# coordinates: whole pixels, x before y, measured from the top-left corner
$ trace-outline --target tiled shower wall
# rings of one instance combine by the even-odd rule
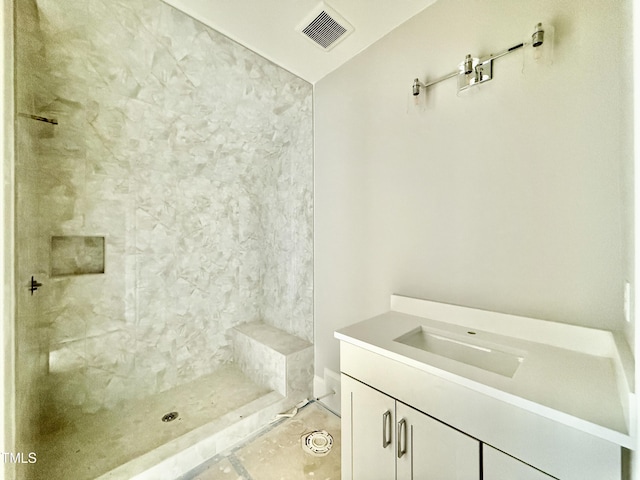
[[[38,214],[28,221],[37,226],[35,240],[48,264],[51,236],[105,237],[105,273],[51,277],[50,264],[38,266],[43,287],[33,297],[39,306],[40,337],[48,347],[50,398],[59,406],[77,406],[86,412],[115,407],[121,401],[159,392],[209,373],[232,358],[227,331],[236,324],[260,319],[311,342],[312,336],[312,86],[158,0],[35,0],[40,43],[25,29],[29,17],[18,12],[17,56],[39,54],[39,62],[18,61],[23,76],[33,80],[17,86],[32,90],[19,96],[19,110],[59,120],[57,126],[39,125],[34,131],[31,119],[19,119],[31,125],[35,154],[19,149],[22,160],[37,177]]]

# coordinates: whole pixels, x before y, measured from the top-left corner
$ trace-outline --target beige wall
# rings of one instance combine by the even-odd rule
[[[10,451],[14,444],[15,427],[14,414],[15,410],[14,379],[13,316],[14,310],[13,293],[13,146],[13,41],[11,33],[13,29],[13,2],[4,2],[0,14],[0,50],[2,56],[3,68],[0,78],[0,110],[2,114],[2,126],[0,130],[0,149],[3,153],[2,173],[3,181],[0,187],[0,198],[2,198],[2,207],[0,211],[3,234],[0,238],[1,250],[0,267],[3,277],[3,289],[1,299],[3,324],[0,330],[0,358],[2,358],[2,380],[0,384],[0,396],[3,400],[3,408],[0,412],[0,448],[2,452]],[[15,471],[14,466],[9,463],[0,468],[0,479],[12,478]]]
[[[322,375],[324,367],[339,370],[338,342],[333,337],[334,330],[387,310],[390,293],[599,328],[625,330],[630,339],[634,333],[623,319],[623,287],[625,279],[633,280],[631,266],[632,184],[631,19],[631,1],[440,0],[315,85],[315,283],[316,375]],[[454,70],[467,52],[479,57],[526,40],[538,20],[556,26],[553,65],[535,64],[518,52],[494,62],[494,79],[469,95],[457,96],[455,79],[430,87],[423,110],[409,108],[411,83],[414,77],[434,78]]]

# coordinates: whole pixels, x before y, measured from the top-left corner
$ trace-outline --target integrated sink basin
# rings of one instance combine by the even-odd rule
[[[371,413],[377,418],[394,404],[382,403],[379,392],[395,400],[397,407],[407,405],[482,442],[484,477],[506,473],[505,478],[561,478],[565,480],[621,480],[623,454],[620,447],[637,450],[636,420],[637,416],[634,359],[624,337],[620,333],[392,295],[389,311],[340,329],[334,335],[340,342],[340,364],[345,386],[360,381],[363,389],[377,389],[375,397],[380,412]],[[343,415],[373,408],[373,397],[363,396],[356,411],[353,401],[365,390],[355,389],[348,396],[343,386]],[[507,456],[497,463],[491,449],[504,452]],[[528,464],[549,475],[516,468]]]
[[[456,335],[438,333],[421,326],[393,340],[397,342],[406,345],[459,362],[501,375],[512,378],[524,359],[523,355],[507,352],[501,347],[497,347],[488,342],[474,338],[475,332],[471,331],[467,332],[467,336],[463,337]]]
[[[570,433],[583,432],[588,440],[579,442],[580,449],[595,439],[611,445],[616,459],[620,457],[619,446],[632,449],[637,448],[634,431],[636,414],[633,382],[634,376],[633,357],[623,337],[613,332],[393,295],[389,311],[335,331],[335,337],[340,340],[341,372],[385,392],[398,390],[397,397],[403,401],[423,388],[430,400],[425,400],[423,411],[431,414],[433,409],[459,409],[450,417],[456,421],[465,416],[471,426],[485,420],[475,410],[490,411],[494,407],[510,419],[522,414],[537,425],[540,418],[548,420],[549,435],[538,434],[539,438],[555,435],[556,428],[566,428]],[[498,424],[487,417],[486,433],[502,438],[505,425]],[[445,394],[450,388],[459,392],[461,399],[476,397],[471,403],[478,408],[466,408],[466,401],[454,401]],[[585,478],[614,479],[607,475],[572,476],[570,468],[556,478],[581,480]],[[520,421],[514,423],[514,435],[529,429],[519,427]],[[549,449],[551,464],[557,460],[555,449]],[[600,464],[596,462],[588,470],[595,472]],[[506,441],[503,451],[508,452],[512,445]],[[523,447],[521,454],[527,456],[531,450]],[[487,442],[498,449],[499,444]],[[541,463],[532,460],[532,466]]]

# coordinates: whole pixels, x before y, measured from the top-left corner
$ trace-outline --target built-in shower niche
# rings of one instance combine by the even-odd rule
[[[101,236],[52,236],[50,245],[51,273],[51,277],[62,276],[92,274],[101,274],[105,272],[105,238]]]

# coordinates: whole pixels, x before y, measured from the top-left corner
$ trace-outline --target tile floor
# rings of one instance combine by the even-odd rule
[[[279,421],[267,427],[239,445],[218,455],[178,480],[302,480],[306,479],[321,480],[339,480],[341,472],[340,467],[341,434],[340,429],[340,418],[317,402],[313,402],[299,410],[296,416]],[[326,430],[333,438],[333,446],[327,455],[319,457],[303,451],[302,440],[307,434],[317,430]]]

